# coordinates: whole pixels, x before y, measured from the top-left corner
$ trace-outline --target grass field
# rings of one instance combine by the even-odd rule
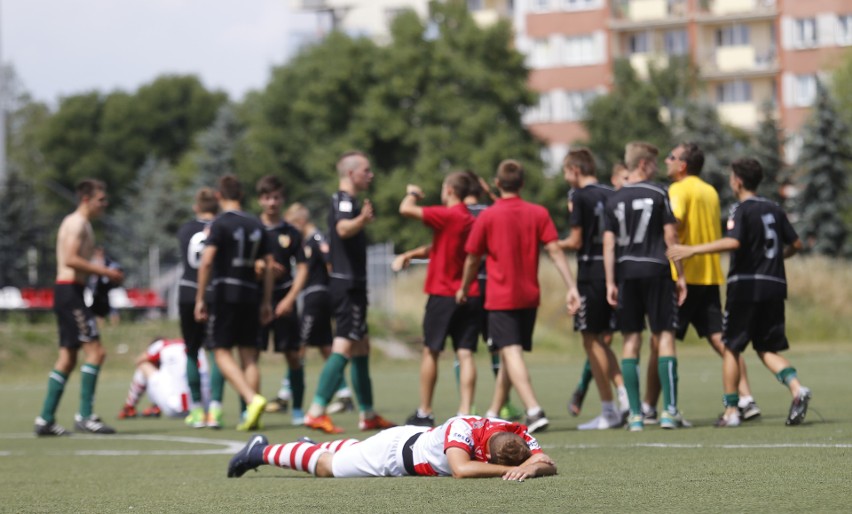
[[[3,512],[273,512],[463,512],[492,510],[498,512],[636,511],[645,512],[794,512],[849,512],[852,491],[852,383],[843,379],[852,369],[852,350],[846,344],[795,344],[789,356],[815,395],[805,426],[784,427],[790,395],[748,354],[753,390],[764,412],[763,418],[736,429],[714,429],[711,425],[721,409],[720,362],[703,343],[686,343],[680,349],[680,404],[695,428],[667,432],[653,427],[637,435],[622,430],[578,432],[575,425],[596,415],[596,392],[591,392],[580,418],[569,417],[564,406],[581,369],[579,342],[574,337],[559,351],[534,352],[528,359],[536,388],[552,424],[539,438],[546,451],[558,462],[559,476],[512,483],[497,480],[454,480],[447,478],[421,478],[322,480],[267,466],[238,480],[224,477],[229,456],[244,443],[248,435],[232,430],[190,430],[178,420],[160,419],[115,420],[129,383],[132,358],[152,333],[177,330],[172,323],[127,324],[105,330],[111,354],[99,384],[96,410],[121,432],[115,436],[36,439],[30,431],[45,391],[46,373],[54,354],[51,322],[23,327],[5,322],[0,329],[4,341],[0,372],[0,469]],[[402,421],[417,404],[417,360],[395,360],[378,355],[372,366],[376,403],[383,416]],[[436,404],[437,417],[450,417],[457,403],[451,360],[443,359]],[[289,426],[289,415],[265,415],[266,433],[273,442],[284,442],[306,434],[305,429]],[[59,422],[71,426],[79,391],[79,372],[75,372],[58,413]],[[485,353],[480,352],[477,406],[486,407],[492,383]],[[284,366],[278,356],[264,361],[265,392],[273,392]],[[351,436],[359,437],[354,413],[335,417]],[[237,422],[235,395],[226,391],[226,418],[231,427]],[[313,391],[320,364],[314,354],[308,360],[308,391]],[[118,344],[128,344],[128,353],[117,353]],[[328,436],[310,434],[322,441]]]

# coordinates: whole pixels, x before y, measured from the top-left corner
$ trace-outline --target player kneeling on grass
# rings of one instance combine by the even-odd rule
[[[136,417],[136,406],[142,394],[147,393],[154,406],[143,412],[143,416],[157,416],[161,413],[169,417],[176,417],[184,415],[190,410],[190,394],[186,369],[187,359],[186,346],[183,339],[172,339],[156,338],[136,360],[136,369],[123,407],[118,416],[120,419]],[[202,403],[208,403],[210,396],[210,385],[207,362],[203,351],[197,355],[201,387]]]
[[[529,433],[526,426],[497,419],[471,416],[451,418],[442,425],[434,428],[408,425],[387,429],[363,441],[345,439],[317,444],[304,438],[298,442],[270,445],[265,436],[257,434],[230,460],[227,477],[240,477],[249,470],[268,464],[307,472],[319,477],[351,478],[356,477],[441,476],[459,478],[476,478],[501,477],[505,480],[522,481],[527,478],[557,474],[555,462],[543,453],[537,441]]]
[[[790,348],[785,333],[785,301],[787,293],[784,259],[793,255],[802,248],[802,244],[783,210],[775,203],[756,195],[757,188],[763,177],[762,167],[755,159],[741,158],[731,164],[730,185],[740,203],[733,207],[728,222],[726,236],[713,242],[693,246],[673,245],[666,254],[673,260],[687,259],[693,255],[731,251],[727,285],[727,298],[723,336],[725,351],[723,357],[724,413],[716,423],[716,427],[734,427],[741,423],[738,407],[739,355],[751,341],[761,360],[780,382],[788,387],[793,397],[786,424],[799,425],[804,421],[812,392],[799,382],[796,371],[786,359],[777,353]]]

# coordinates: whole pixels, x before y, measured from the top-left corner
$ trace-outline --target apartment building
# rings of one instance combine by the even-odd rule
[[[787,158],[794,158],[801,140],[796,137],[815,99],[817,77],[827,72],[852,45],[852,0],[520,0],[515,5],[514,19],[518,48],[527,54],[531,87],[540,92],[540,103],[525,114],[525,121],[533,132],[548,144],[545,159],[556,165],[572,143],[583,137],[582,121],[586,104],[597,95],[604,93],[612,86],[612,61],[619,58],[628,59],[641,77],[646,74],[650,63],[665,65],[670,56],[688,56],[696,63],[705,86],[702,95],[717,106],[721,118],[727,123],[748,130],[755,129],[761,118],[761,104],[768,100],[774,103],[782,126],[791,138]]]

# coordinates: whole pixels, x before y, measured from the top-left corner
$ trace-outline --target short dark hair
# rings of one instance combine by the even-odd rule
[[[499,182],[499,187],[504,191],[511,193],[517,193],[524,186],[524,169],[519,161],[508,159],[501,162],[498,167],[496,177]]]
[[[218,191],[222,199],[227,200],[233,200],[238,201],[242,200],[243,194],[242,186],[239,180],[233,175],[229,174],[219,178]]]
[[[273,193],[277,191],[284,195],[284,184],[275,175],[266,175],[259,179],[256,184],[256,192],[259,196]]]
[[[90,197],[97,191],[106,191],[106,186],[104,182],[93,178],[88,178],[79,181],[75,186],[76,195],[79,202],[85,197]]]
[[[679,145],[682,149],[681,160],[686,163],[686,172],[690,175],[699,176],[702,172],[705,160],[704,154],[700,147],[695,143],[691,142],[684,142]]]
[[[202,187],[196,192],[195,199],[195,205],[197,206],[197,210],[201,213],[217,214],[219,207],[213,190],[208,187]]]
[[[595,176],[595,161],[591,151],[586,148],[578,148],[568,152],[564,159],[564,166],[574,166],[578,168],[582,176]]]
[[[763,170],[761,164],[754,158],[745,157],[736,160],[731,163],[731,168],[734,175],[740,179],[745,189],[752,192],[756,192],[759,185],[763,178]]]
[[[481,200],[482,196],[485,192],[480,183],[480,177],[473,171],[468,169],[463,171],[469,183],[468,186],[468,191],[466,196],[475,196],[479,200]]]
[[[368,159],[367,155],[363,152],[359,150],[348,150],[339,156],[336,162],[336,169],[340,178],[344,177],[349,170],[353,167],[351,157],[358,156]]]
[[[491,436],[489,441],[490,451],[489,463],[507,466],[519,466],[533,455],[523,438],[514,433],[508,432],[499,432]]]
[[[457,198],[461,200],[468,196],[470,189],[470,180],[464,171],[451,172],[446,178],[445,182],[453,191]]]

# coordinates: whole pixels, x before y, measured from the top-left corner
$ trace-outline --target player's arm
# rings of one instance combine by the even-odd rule
[[[687,295],[687,286],[683,268],[683,264],[681,260],[675,260],[674,264],[677,274],[676,286],[678,298],[678,305],[683,305]],[[668,223],[664,225],[664,239],[668,249],[678,244],[677,223]]]
[[[210,282],[213,264],[218,247],[209,244],[204,247],[198,269],[198,284],[196,293],[195,308],[194,313],[196,321],[200,322],[206,321],[208,316],[207,307],[204,297],[207,288]]]
[[[667,257],[677,263],[685,259],[699,254],[718,253],[729,252],[737,249],[741,246],[739,240],[731,237],[723,237],[723,238],[707,243],[692,246],[676,244],[669,246],[666,253]]]
[[[83,240],[86,236],[86,222],[81,218],[73,218],[69,220],[68,231],[72,237],[62,237],[59,243],[59,251],[62,255],[64,264],[77,272],[108,277],[112,283],[118,284],[122,282],[124,278],[123,272],[118,269],[110,268],[103,265],[96,264],[81,256],[80,249]]]
[[[260,308],[260,320],[261,324],[265,325],[272,321],[273,317],[272,300],[272,293],[274,286],[274,273],[273,266],[275,261],[272,253],[267,253],[264,258],[266,263],[266,267],[262,283],[262,298]]]
[[[347,218],[338,220],[335,226],[336,233],[343,239],[348,239],[355,236],[363,230],[366,225],[373,221],[374,217],[374,213],[372,205],[370,201],[365,198],[361,211],[359,215],[353,218]]]
[[[502,477],[508,480],[522,481],[527,478],[556,474],[556,469],[554,465],[543,460],[538,460],[531,462],[532,458],[527,460],[520,466],[512,467],[473,460],[466,450],[452,446],[445,451],[453,478],[481,478]]]
[[[569,237],[558,241],[559,245],[562,250],[576,251],[580,249],[582,245],[582,227],[578,226],[573,226],[571,230]]]
[[[791,257],[797,253],[803,248],[803,244],[800,239],[796,239],[794,242],[788,245],[785,245],[783,255],[784,259]]]
[[[476,276],[482,259],[482,255],[470,253],[466,257],[463,270],[462,281],[459,289],[456,294],[456,300],[459,304],[467,302],[467,292],[473,280]]]
[[[607,294],[607,301],[613,307],[617,307],[618,291],[615,278],[615,234],[610,230],[605,230],[603,238],[603,257]]]
[[[391,269],[396,272],[406,269],[410,264],[411,259],[419,258],[422,259],[428,258],[431,250],[431,244],[427,245],[424,245],[408,251],[396,256],[392,262]]]
[[[308,266],[306,262],[300,262],[296,264],[295,273],[292,286],[288,292],[275,307],[274,315],[278,317],[290,314],[293,310],[296,304],[296,300],[299,294],[303,289],[308,277]]]
[[[417,204],[418,199],[423,197],[422,191],[420,187],[415,185],[409,184],[406,188],[406,193],[399,207],[399,212],[402,216],[413,219],[422,220],[423,218],[423,208]]]
[[[569,314],[576,313],[580,305],[580,298],[573,275],[569,267],[563,251],[557,239],[546,243],[545,248],[550,258],[559,272],[568,291],[566,297],[566,304]]]

